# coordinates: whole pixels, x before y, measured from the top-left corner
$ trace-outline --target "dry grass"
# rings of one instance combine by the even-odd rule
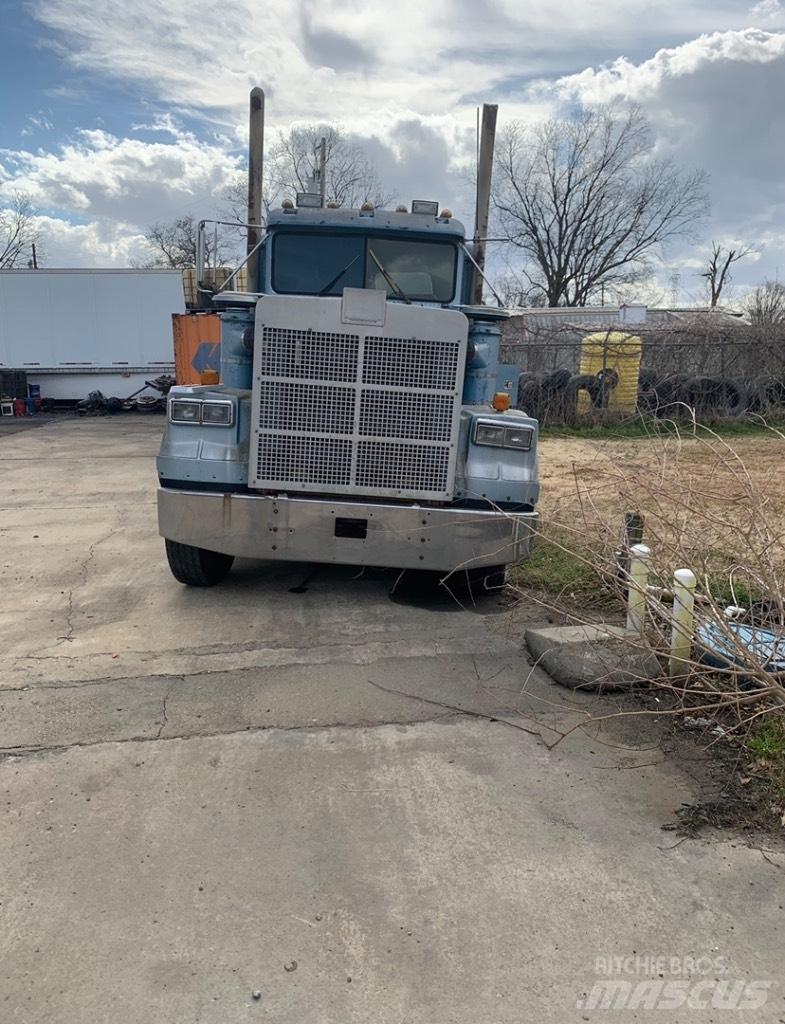
[[[647,541],[687,558],[686,565],[716,574],[730,573],[735,565],[761,570],[768,588],[778,570],[785,571],[785,435],[775,430],[764,436],[723,439],[709,430],[700,428],[693,432],[653,434],[647,439],[604,440],[546,439],[540,443],[541,513],[545,524],[556,524],[582,542],[589,540],[604,547],[621,539],[621,523],[625,511],[640,511],[646,517]]]
[[[538,587],[539,600],[551,610],[578,624],[596,619],[598,603],[590,600],[592,589],[620,597],[630,581],[618,571],[617,552],[625,547],[624,512],[640,512],[645,518],[645,542],[651,549],[651,589],[646,593],[647,616],[645,634],[628,636],[630,652],[653,652],[661,661],[662,677],[640,681],[660,696],[657,711],[643,705],[622,714],[689,716],[708,721],[707,743],[739,746],[737,765],[766,780],[760,787],[767,823],[785,824],[785,780],[780,759],[760,758],[764,746],[781,748],[785,707],[785,675],[774,671],[764,652],[752,650],[742,642],[724,608],[730,603],[747,608],[739,621],[755,627],[763,624],[785,635],[785,435],[775,428],[765,436],[724,439],[705,427],[674,434],[670,430],[644,439],[597,440],[545,439],[540,446],[544,550],[520,570],[519,588]],[[698,646],[674,666],[679,671],[670,675],[668,660],[673,622],[669,591],[675,569],[690,568],[697,577],[696,621],[714,629],[729,656],[710,666]],[[589,715],[581,727],[601,725],[603,719]],[[531,599],[531,590],[519,590],[524,599]]]

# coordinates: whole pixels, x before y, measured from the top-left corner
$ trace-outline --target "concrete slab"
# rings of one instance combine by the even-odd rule
[[[569,625],[555,625],[532,627],[526,632],[539,638],[544,642],[551,643],[555,646],[572,643],[590,643],[601,642],[611,639],[624,639],[627,635],[624,627],[607,624],[597,624]]]
[[[488,632],[483,618],[505,606],[484,601],[482,610],[440,605],[425,608],[389,600],[397,573],[241,561],[218,591],[198,591],[182,587],[170,576],[156,522],[154,458],[161,424],[157,418],[125,418],[69,421],[9,438],[0,451],[4,485],[0,499],[0,554],[5,582],[0,623],[7,660],[0,687],[251,668],[296,662],[319,663],[335,657],[339,648],[349,660],[387,655],[414,656],[506,650],[510,642]]]
[[[521,635],[540,613],[491,599],[474,607],[390,596],[396,574],[244,562],[222,588],[198,593],[181,588],[169,575],[155,527],[153,456],[161,421],[126,418],[60,423],[0,438],[0,606],[4,661],[0,697],[0,922],[0,1020],[36,1024],[274,1021],[278,1024],[460,1024],[600,1020],[603,999],[611,998],[618,1020],[638,1020],[642,1011],[606,982],[660,984],[657,957],[680,969],[709,957],[717,977],[742,984],[778,979],[783,925],[782,857],[736,844],[680,841],[660,828],[696,790],[683,767],[668,760],[644,726],[577,729],[555,747],[546,746],[593,711],[612,712],[610,700],[555,688],[522,652]],[[700,1003],[657,1018],[709,1022],[719,1016],[704,988]],[[769,1024],[783,1017],[782,992],[769,988],[753,1019]],[[644,958],[632,972],[605,973],[612,957]],[[740,1010],[723,1013],[723,1020],[752,1019]]]
[[[677,774],[665,767],[602,773],[588,750],[550,753],[535,739],[487,722],[452,723],[269,732],[149,743],[107,744],[4,764],[0,851],[4,905],[0,946],[4,967],[0,988],[8,1020],[69,1024],[198,1020],[204,1024],[251,1021],[380,1024],[489,1021],[503,1023],[582,1021],[580,1005],[597,981],[595,959],[610,955],[721,959],[728,978],[773,980],[781,974],[780,942],[785,913],[776,897],[779,870],[750,848],[675,842],[658,827],[687,794]],[[780,1020],[779,993],[753,1019]],[[710,1005],[689,1010],[689,1021],[718,1020]]]
[[[568,625],[564,626],[530,627],[525,630],[526,646],[538,665],[559,684],[573,690],[604,692],[627,690],[659,677],[662,670],[657,658],[645,649],[621,627],[609,625]]]

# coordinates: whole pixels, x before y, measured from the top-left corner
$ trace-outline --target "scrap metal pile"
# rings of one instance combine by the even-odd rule
[[[90,392],[86,398],[77,404],[78,415],[93,416],[109,415],[126,411],[161,412],[165,410],[167,393],[175,383],[175,378],[167,373],[151,380],[145,381],[145,385],[124,399],[114,396],[107,397],[99,390]],[[142,394],[149,388],[157,394]]]

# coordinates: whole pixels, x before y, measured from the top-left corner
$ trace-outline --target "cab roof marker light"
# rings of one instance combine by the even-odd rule
[[[411,211],[413,214],[430,215],[428,216],[438,217],[439,209],[439,205],[438,201],[413,200],[411,204]]]

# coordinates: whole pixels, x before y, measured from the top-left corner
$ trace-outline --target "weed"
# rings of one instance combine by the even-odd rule
[[[756,757],[774,762],[779,762],[785,768],[785,718],[772,716],[764,718],[760,725],[752,731],[747,740],[748,750]]]

